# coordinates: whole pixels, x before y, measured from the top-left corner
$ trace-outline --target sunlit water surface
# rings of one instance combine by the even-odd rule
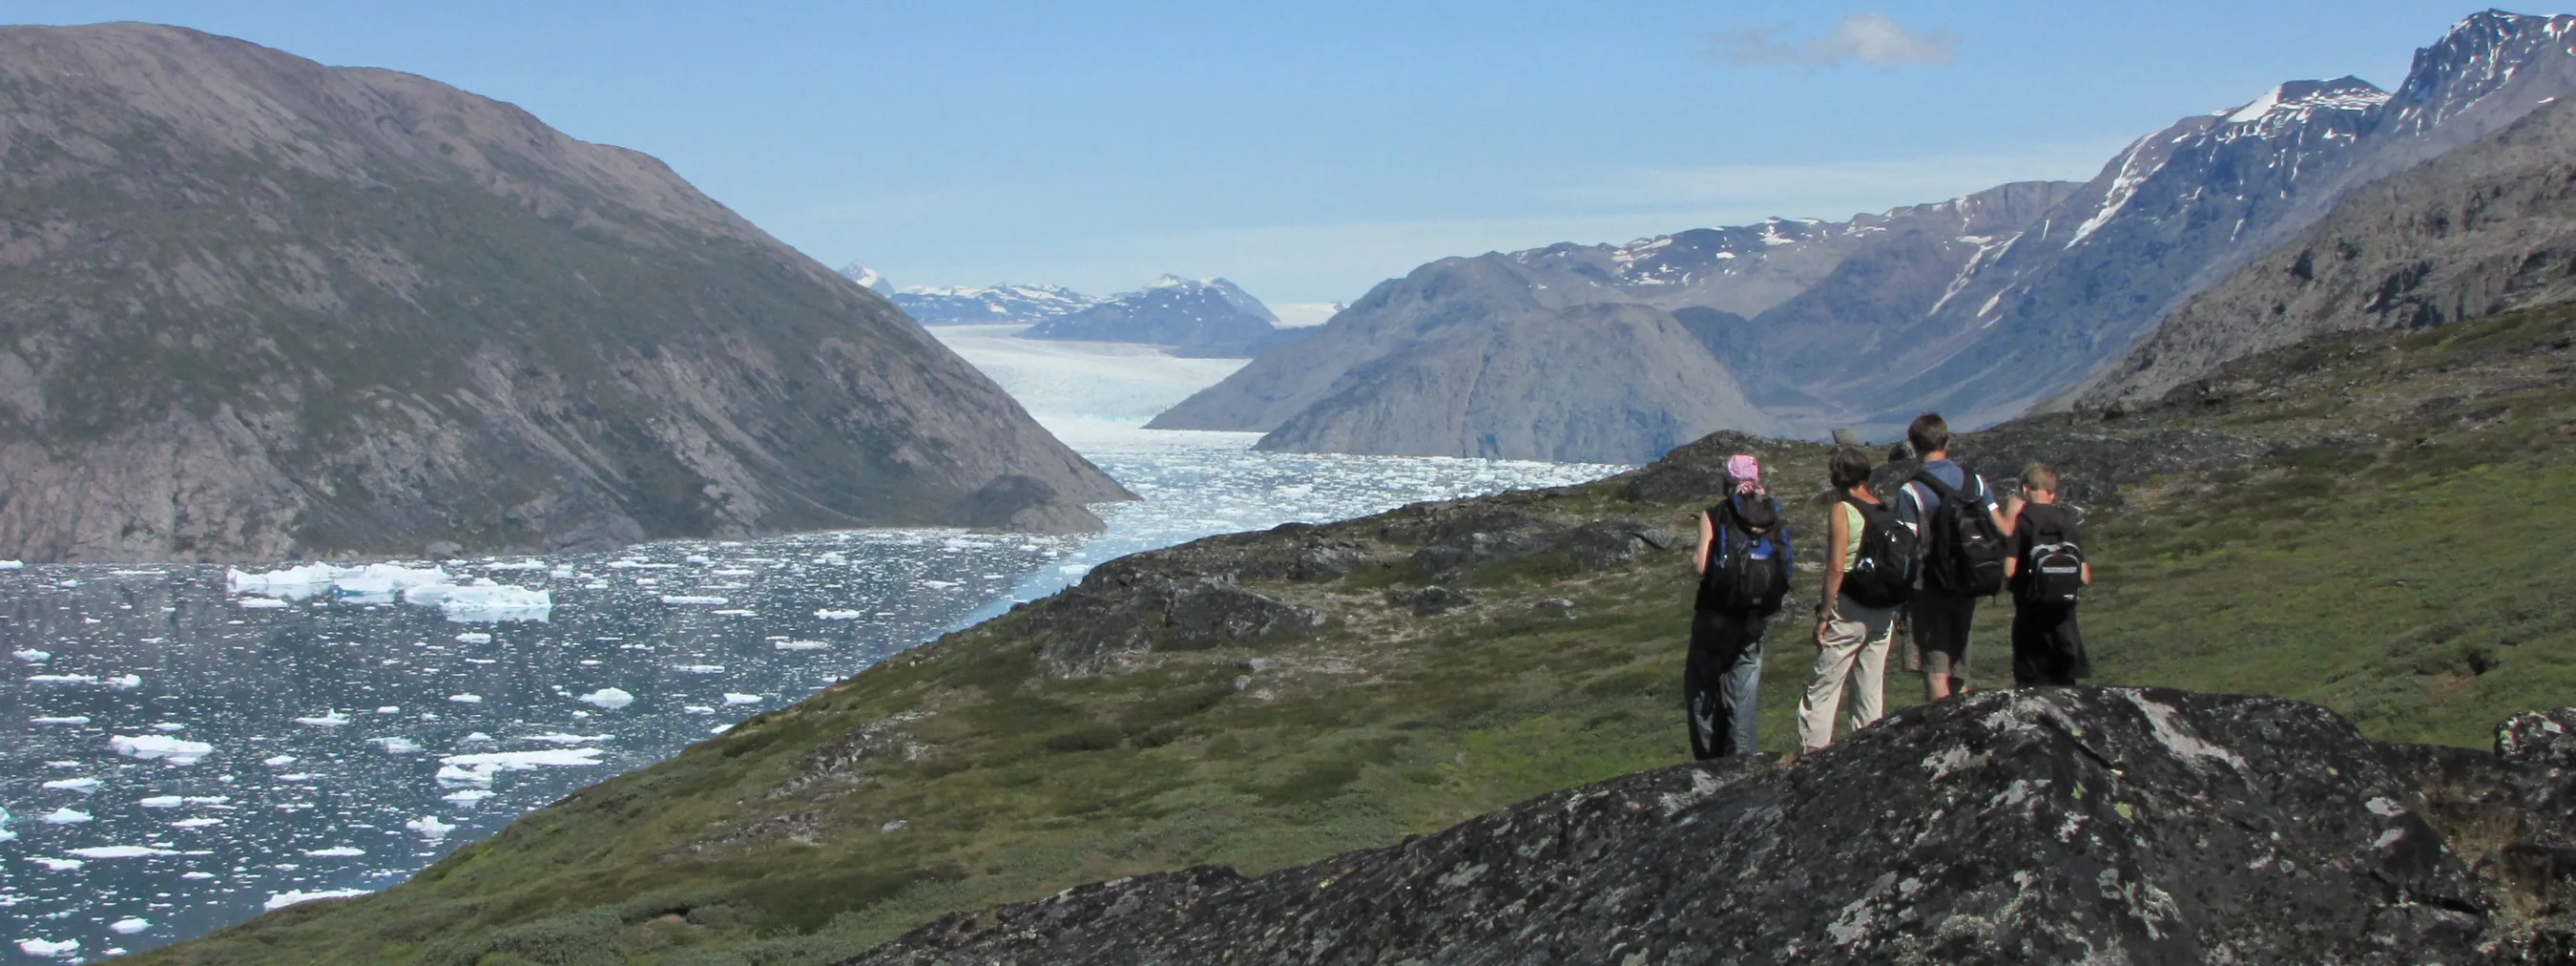
[[[230,581],[225,567],[55,565],[0,571],[0,733],[0,959],[30,963],[91,959],[188,938],[300,899],[383,887],[575,788],[663,759],[753,713],[794,702],[895,652],[1064,586],[1101,561],[1206,535],[1347,518],[1414,502],[1597,479],[1618,467],[1476,460],[1249,453],[1252,434],[1135,430],[1145,417],[1241,365],[1239,360],[1179,360],[1142,347],[1030,344],[1001,329],[940,330],[942,337],[1004,384],[1049,427],[1144,499],[1099,507],[1108,531],[1080,537],[980,534],[949,530],[856,531],[737,542],[667,542],[609,554],[406,563],[397,583],[430,583],[410,601],[361,575],[314,587]]]

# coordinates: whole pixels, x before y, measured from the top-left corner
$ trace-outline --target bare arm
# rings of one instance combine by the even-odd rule
[[[1704,511],[1699,515],[1698,528],[1698,544],[1693,560],[1695,573],[1705,574],[1715,535],[1713,523],[1709,514]]]
[[[1838,598],[1845,573],[1849,565],[1846,554],[1850,534],[1849,523],[1839,505],[1829,510],[1826,561],[1823,578],[1821,603],[1828,610]]]
[[[2088,586],[2093,582],[2089,561],[2086,561],[2081,564],[2081,577],[2083,585]]]

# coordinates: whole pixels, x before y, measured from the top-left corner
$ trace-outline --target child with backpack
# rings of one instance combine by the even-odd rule
[[[1839,446],[1829,460],[1828,475],[1839,496],[1829,512],[1824,577],[1814,637],[1818,649],[1809,684],[1798,708],[1797,723],[1802,754],[1825,746],[1833,740],[1833,720],[1847,685],[1852,692],[1849,728],[1855,731],[1879,719],[1883,711],[1885,661],[1899,608],[1913,594],[1916,556],[1913,537],[1868,487],[1871,461],[1857,446]]]
[[[1967,687],[1967,651],[1976,600],[2002,591],[2010,521],[2001,514],[1987,482],[1949,459],[1950,433],[1942,416],[1927,413],[1914,420],[1908,430],[1908,441],[1925,462],[1894,498],[1896,516],[1915,533],[1922,551],[1921,577],[1908,616],[1926,684],[1926,700],[1939,700]]]
[[[2082,589],[2093,581],[2082,550],[2079,522],[2070,509],[2057,503],[2059,475],[2047,464],[2033,463],[2021,474],[2022,495],[2009,502],[2005,511],[2013,521],[2006,567],[2016,606],[2011,635],[2014,683],[2018,687],[2075,684],[2078,678],[2090,676],[2092,670],[2077,627],[2076,612]]]
[[[1691,748],[1696,760],[1756,752],[1756,706],[1767,619],[1782,607],[1793,568],[1788,528],[1777,504],[1761,486],[1759,461],[1750,454],[1736,454],[1726,464],[1727,497],[1701,514],[1695,568],[1700,573],[1685,669],[1684,693]]]

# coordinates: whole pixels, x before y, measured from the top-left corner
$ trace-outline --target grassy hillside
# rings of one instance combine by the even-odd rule
[[[895,658],[797,706],[758,717],[665,763],[579,792],[377,896],[298,906],[140,960],[155,963],[825,963],[949,911],[1037,897],[1082,881],[1208,862],[1264,871],[1428,831],[1526,797],[1685,758],[1677,697],[1689,585],[1684,529],[1732,441],[1710,439],[1626,479],[1398,512],[1333,526],[1215,539],[1101,568],[1078,588]],[[2420,333],[2341,336],[2241,362],[2157,407],[2103,418],[2050,416],[1969,438],[1963,456],[1996,478],[2032,452],[2060,458],[2085,504],[2099,584],[2083,618],[2102,681],[2281,694],[2336,707],[2377,738],[2484,746],[2493,723],[2515,710],[2576,702],[2576,635],[2556,616],[2575,609],[2576,507],[2562,498],[2576,473],[2576,311],[2539,311]],[[1772,634],[1764,682],[1763,746],[1780,751],[1811,651],[1795,618]],[[1779,493],[1819,492],[1822,447],[1764,442]],[[2004,606],[1986,607],[1974,649],[1982,685],[2002,684]],[[1893,677],[1891,706],[1919,700],[1919,683]],[[1797,502],[1811,558],[1818,506]],[[1248,601],[1268,601],[1207,614],[1188,601]]]

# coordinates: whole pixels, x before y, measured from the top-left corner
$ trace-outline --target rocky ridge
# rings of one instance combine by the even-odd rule
[[[766,235],[643,154],[569,139],[519,109],[403,73],[322,65],[239,41],[165,26],[0,27],[0,446],[0,556],[33,560],[225,560],[595,548],[663,536],[730,536],[887,523],[1096,528],[1084,504],[1128,494],[1046,433],[997,387],[881,300]]]
[[[2571,199],[2569,153],[2576,150],[2576,111],[2555,103],[2488,137],[2348,194],[2326,219],[2187,302],[2115,367],[2102,372],[2079,404],[2094,408],[2151,400],[2229,361],[2331,331],[2371,328],[2418,328],[2490,316],[2520,307],[2576,301],[2576,199]]]
[[[983,914],[953,914],[842,966],[993,964],[1752,962],[2559,962],[2576,953],[2568,897],[2533,887],[2520,870],[2576,859],[2576,774],[2535,760],[2572,741],[2562,736],[2513,756],[2369,742],[2328,710],[2297,702],[2152,689],[2043,689],[1984,693],[1912,709],[1789,766],[1756,758],[1677,766],[1554,794],[1417,839],[1250,879],[1221,866],[1108,881]]]
[[[1163,346],[1184,357],[1248,357],[1305,334],[1305,330],[1280,328],[1277,316],[1256,298],[1224,278],[1193,280],[1166,274],[1141,290],[1109,296],[1079,309],[1044,319],[1021,334],[1025,338],[1139,343]]]
[[[1487,287],[1515,287],[1549,309],[1608,302],[1644,304],[1671,313],[1701,337],[1770,426],[1807,436],[1841,425],[1884,436],[1922,410],[1944,411],[1956,425],[1986,425],[2066,401],[2087,379],[2113,365],[2190,299],[2310,227],[2360,187],[2478,141],[2559,97],[2576,96],[2576,19],[2489,11],[2470,16],[2416,56],[2404,81],[2388,92],[2356,78],[2286,82],[2246,104],[2181,120],[2130,145],[2086,185],[2013,184],[1956,201],[1834,223],[1776,220],[1753,228],[1690,232],[1613,247],[1565,245],[1483,257],[1494,269],[1466,271],[1460,259],[1434,263],[1397,282],[1431,296],[1398,302],[1409,317],[1386,316],[1366,299],[1307,344],[1254,364],[1164,415],[1162,426],[1272,431],[1294,419],[1337,424],[1330,433],[1306,429],[1273,445],[1361,452],[1417,452],[1421,435],[1452,435],[1437,409],[1421,428],[1383,421],[1364,397],[1377,391],[1346,375],[1394,363],[1422,318],[1494,316],[1498,326],[1548,325],[1547,314],[1492,312],[1509,299]],[[1503,400],[1495,426],[1564,419],[1559,406]],[[1478,363],[1507,371],[1535,363],[1500,357]]]

